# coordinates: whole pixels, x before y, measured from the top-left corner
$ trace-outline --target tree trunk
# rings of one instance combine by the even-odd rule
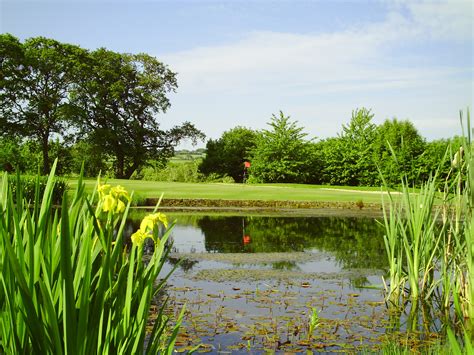
[[[135,172],[139,165],[137,162],[134,162],[133,165],[127,168],[125,174],[124,178],[126,179],[130,179],[130,178],[134,172]]]
[[[121,154],[117,154],[116,159],[117,157],[116,174],[116,178],[120,179],[124,178],[124,156]]]

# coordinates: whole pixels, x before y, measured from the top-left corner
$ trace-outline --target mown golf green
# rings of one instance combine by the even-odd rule
[[[212,199],[235,200],[255,200],[308,201],[351,202],[380,203],[382,199],[381,187],[353,187],[297,184],[258,184],[254,185],[240,184],[208,183],[182,183],[111,179],[102,181],[115,185],[120,185],[142,198],[159,198],[163,192],[164,199]],[[86,180],[86,189],[91,192],[97,180]],[[69,180],[70,187],[75,187],[77,180]]]

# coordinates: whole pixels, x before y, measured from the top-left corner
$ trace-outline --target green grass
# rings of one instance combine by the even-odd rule
[[[355,202],[361,200],[366,203],[381,203],[381,197],[380,188],[376,187],[355,187],[333,186],[310,185],[296,184],[264,184],[254,185],[234,184],[212,183],[184,183],[110,179],[107,183],[116,184],[120,184],[130,191],[134,191],[143,198],[158,198],[164,192],[164,198],[175,199],[216,199],[239,200],[277,200],[310,201],[349,202]],[[86,190],[91,191],[97,180],[86,180]],[[69,181],[71,187],[74,188],[76,184],[76,180]]]

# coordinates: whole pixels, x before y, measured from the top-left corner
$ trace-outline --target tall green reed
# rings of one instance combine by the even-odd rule
[[[473,146],[470,133],[470,116],[467,110],[467,132],[464,136],[462,147],[455,147],[456,155],[446,153],[445,158],[451,157],[452,163],[452,170],[444,182],[440,182],[437,172],[424,183],[419,190],[410,189],[406,178],[402,178],[400,195],[394,196],[389,193],[388,209],[384,205],[384,217],[386,233],[384,237],[389,265],[389,283],[386,287],[388,300],[397,305],[403,305],[403,298],[406,294],[412,302],[412,310],[416,310],[417,303],[431,304],[435,296],[441,295],[441,306],[444,310],[448,324],[453,324],[458,320],[463,320],[472,331],[472,323],[474,319],[474,231],[473,227],[474,219],[473,211],[474,199],[474,163]]]
[[[182,314],[175,327],[171,329],[164,312],[165,302],[160,300],[161,304],[154,326],[150,322],[150,307],[164,287],[168,274],[160,281],[158,277],[161,272],[169,250],[166,246],[170,228],[162,238],[158,238],[159,221],[154,218],[147,225],[145,231],[155,244],[154,251],[147,262],[143,262],[143,244],[138,242],[129,247],[124,243],[123,231],[130,206],[129,194],[120,187],[107,187],[107,194],[103,185],[98,185],[102,191],[90,197],[85,194],[81,177],[71,202],[64,192],[61,210],[53,209],[53,199],[55,163],[42,196],[37,182],[34,203],[31,209],[22,195],[21,180],[17,175],[16,191],[13,195],[6,173],[2,178],[0,193],[0,352],[12,353],[73,354],[111,353],[115,354],[172,352]],[[96,196],[99,200],[94,208]]]
[[[389,201],[389,207],[383,206],[386,233],[384,238],[389,264],[390,283],[386,287],[388,298],[393,304],[400,305],[400,297],[405,295],[405,284],[408,283],[408,294],[413,301],[431,292],[434,285],[434,266],[442,234],[436,227],[438,212],[433,212],[434,203],[437,192],[437,174],[435,174],[417,190],[409,188],[406,177],[401,179],[401,190],[396,197],[388,191]]]

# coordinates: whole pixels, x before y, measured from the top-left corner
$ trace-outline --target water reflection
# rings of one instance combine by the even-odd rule
[[[173,215],[171,219],[176,218],[177,223],[171,235],[174,242],[174,252],[245,253],[319,251],[328,252],[335,257],[336,262],[343,268],[361,268],[382,269],[387,265],[383,240],[384,229],[376,219],[372,218],[338,217],[305,217],[211,216],[187,215]],[[279,269],[293,269],[297,264],[284,262],[272,267]],[[129,221],[127,229],[130,233],[139,227],[139,219]],[[187,266],[192,269],[192,264]]]

